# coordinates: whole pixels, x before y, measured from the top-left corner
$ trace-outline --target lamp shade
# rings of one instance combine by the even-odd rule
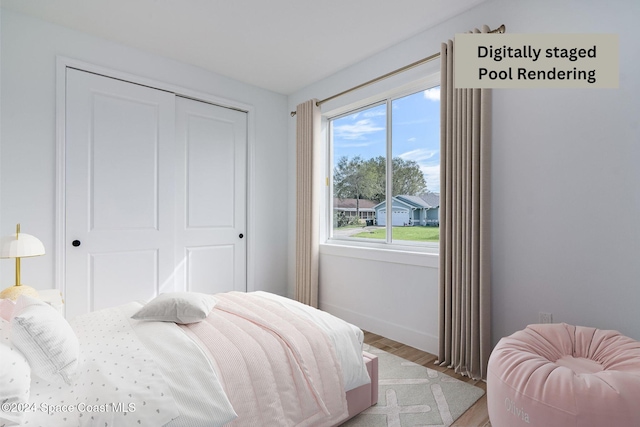
[[[39,239],[32,235],[24,233],[16,233],[11,235],[5,236],[0,239],[0,258],[11,258],[28,257],[44,255],[45,253],[44,245]]]

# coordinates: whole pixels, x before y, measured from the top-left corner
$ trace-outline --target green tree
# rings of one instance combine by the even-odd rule
[[[373,181],[369,176],[365,163],[359,155],[349,160],[345,155],[339,159],[337,164],[334,168],[334,196],[341,199],[352,198],[356,199],[356,218],[359,218],[359,203],[360,199],[367,198],[371,190],[369,187]]]
[[[417,195],[426,191],[427,185],[423,174],[418,163],[411,160],[405,160],[399,157],[395,157],[392,162],[393,164],[393,195]],[[378,156],[363,162],[362,166],[365,170],[361,175],[370,181],[364,186],[368,192],[362,197],[375,201],[379,203],[385,200],[386,188],[386,159],[382,156]]]
[[[366,176],[370,179],[370,183],[367,185],[370,190],[368,195],[369,199],[378,203],[379,203],[385,200],[386,188],[386,159],[382,155],[368,160],[367,160],[364,166],[367,170]]]
[[[393,160],[393,195],[418,195],[426,191],[427,187],[426,181],[418,163],[412,160],[405,160],[399,157],[395,157]]]
[[[359,218],[359,211],[360,199],[367,199],[379,203],[385,200],[386,188],[386,159],[382,155],[365,161],[359,156],[350,159],[344,155],[339,160],[334,169],[334,196],[341,199],[350,198],[356,199],[356,218]],[[393,160],[393,195],[417,195],[426,191],[427,185],[423,174],[418,163],[411,160],[405,160],[396,156]]]

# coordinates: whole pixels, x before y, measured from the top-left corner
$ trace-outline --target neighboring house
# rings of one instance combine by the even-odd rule
[[[420,198],[426,202],[430,207],[427,212],[426,225],[439,226],[440,214],[440,193],[427,192],[420,195]]]
[[[369,220],[375,220],[375,209],[374,211],[375,202],[370,200],[362,199],[358,200],[354,198],[348,198],[342,199],[338,198],[334,198],[333,207],[334,212],[342,212],[347,217],[356,217],[356,206],[358,206],[359,218],[364,221]]]
[[[392,226],[414,226],[439,225],[439,193],[426,193],[421,196],[400,195],[392,197]],[[386,225],[386,218],[387,210],[386,201],[376,205],[374,207],[378,225],[382,226]]]

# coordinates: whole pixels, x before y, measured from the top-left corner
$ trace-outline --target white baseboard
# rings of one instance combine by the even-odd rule
[[[321,302],[319,308],[357,326],[362,329],[385,337],[409,346],[437,355],[439,346],[438,341],[438,337],[421,331],[392,323],[380,318],[356,312],[352,310]]]

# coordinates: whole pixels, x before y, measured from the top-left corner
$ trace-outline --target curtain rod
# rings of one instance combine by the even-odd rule
[[[353,87],[337,94],[316,102],[317,106],[349,93],[378,82],[406,71],[429,62],[440,57],[440,51],[427,57],[407,65],[395,70],[373,79]],[[504,33],[507,29],[503,23],[501,26],[493,30],[491,30],[487,33]],[[297,112],[293,111],[291,113],[291,117],[295,116]]]

